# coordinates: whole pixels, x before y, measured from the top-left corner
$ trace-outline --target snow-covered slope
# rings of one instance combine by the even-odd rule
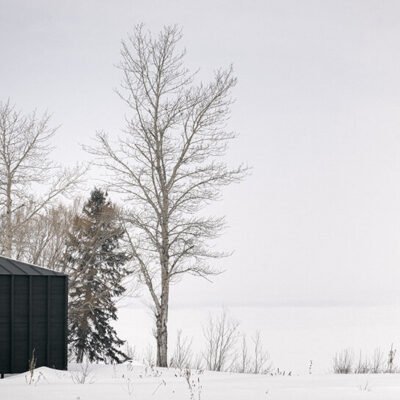
[[[380,400],[400,400],[400,375],[341,375],[277,376],[247,375],[206,372],[202,373],[192,372],[188,380],[184,371],[147,368],[138,364],[125,364],[116,366],[90,365],[85,384],[78,383],[84,375],[80,366],[71,366],[70,371],[58,371],[40,367],[34,372],[32,383],[28,384],[30,379],[28,374],[12,376],[0,381],[0,399],[9,400],[154,400],[298,400],[353,400],[357,399]]]

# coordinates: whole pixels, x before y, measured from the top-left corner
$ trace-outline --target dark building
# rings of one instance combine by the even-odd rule
[[[36,366],[46,366],[58,369],[67,369],[67,324],[68,282],[67,275],[50,270],[0,256],[0,375],[27,371],[33,354],[36,361]]]

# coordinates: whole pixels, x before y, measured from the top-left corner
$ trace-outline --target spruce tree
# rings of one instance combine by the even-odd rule
[[[71,348],[71,352],[75,355],[77,362],[81,362],[85,356],[91,361],[112,361],[119,362],[125,358],[125,354],[118,349],[124,343],[117,335],[111,323],[117,319],[115,300],[126,291],[122,285],[122,280],[126,274],[125,264],[128,258],[127,254],[121,247],[121,241],[124,235],[124,230],[119,222],[117,209],[108,199],[107,193],[99,189],[95,188],[91,193],[89,200],[85,203],[81,214],[75,217],[66,242],[65,262],[70,275],[69,332],[69,340]]]

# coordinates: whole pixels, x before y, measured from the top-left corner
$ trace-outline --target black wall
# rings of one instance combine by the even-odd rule
[[[34,351],[37,367],[44,366],[59,369],[67,369],[67,298],[68,282],[66,276],[42,276],[12,275],[0,275],[0,374],[9,373],[20,373],[29,369],[29,362]]]

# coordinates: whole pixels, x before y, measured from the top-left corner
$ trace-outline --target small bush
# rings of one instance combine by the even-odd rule
[[[352,353],[349,349],[345,349],[335,355],[333,362],[333,369],[334,373],[339,374],[348,374],[352,373],[353,369],[353,357]]]
[[[90,367],[90,363],[87,358],[85,358],[82,363],[79,364],[79,370],[71,372],[71,377],[72,381],[76,384],[84,384],[88,383],[90,384],[94,383],[94,378],[92,373],[91,372]]]
[[[371,374],[384,373],[395,373],[399,372],[399,368],[396,365],[395,359],[396,355],[396,349],[394,349],[392,344],[389,350],[386,361],[384,359],[384,355],[380,348],[376,348],[371,358],[363,355],[360,351],[359,357],[356,363],[354,363],[354,359],[351,350],[346,349],[336,354],[333,360],[333,372],[339,374],[348,374],[352,373],[361,374],[366,374],[373,373]]]
[[[361,351],[360,350],[359,358],[354,370],[354,373],[359,374],[365,374],[370,373],[372,369],[371,364],[367,357],[365,357],[363,356]]]
[[[398,369],[395,365],[395,358],[397,350],[393,348],[393,344],[392,344],[388,354],[387,367],[385,371],[385,373],[393,373],[398,372]]]
[[[193,340],[183,336],[182,330],[178,330],[177,335],[176,345],[170,362],[170,367],[176,368],[178,369],[191,368],[193,364],[193,354],[191,349],[192,347]]]
[[[370,372],[375,374],[384,372],[383,371],[383,354],[379,347],[378,349],[377,347],[374,352],[371,365],[371,370]]]

